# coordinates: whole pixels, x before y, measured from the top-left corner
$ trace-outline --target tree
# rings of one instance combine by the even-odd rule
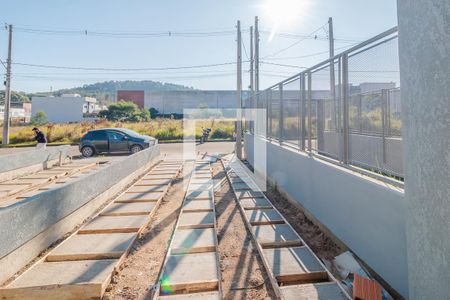
[[[150,115],[152,119],[154,119],[159,115],[159,111],[155,108],[153,108],[153,107],[149,109]]]
[[[146,121],[150,120],[150,111],[143,109],[142,111],[134,102],[119,101],[119,102],[109,105],[107,110],[103,110],[99,112],[99,116],[108,120],[111,121],[137,122]]]
[[[42,111],[40,111],[35,114],[35,115],[31,117],[30,123],[33,125],[44,125],[48,123],[48,121],[46,113]]]

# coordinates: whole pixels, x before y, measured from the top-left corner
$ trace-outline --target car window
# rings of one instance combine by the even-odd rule
[[[132,137],[140,137],[142,136],[138,133],[132,130],[126,129],[127,128],[123,128],[120,130]]]
[[[94,140],[106,140],[107,138],[106,133],[103,131],[94,131],[90,133],[90,135],[93,141]]]
[[[124,135],[117,132],[109,131],[107,132],[108,138],[109,140],[118,141],[122,141],[124,136]]]

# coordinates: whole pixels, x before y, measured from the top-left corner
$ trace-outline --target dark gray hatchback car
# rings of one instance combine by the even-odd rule
[[[88,132],[80,139],[79,150],[84,157],[90,157],[96,154],[103,153],[117,153],[124,152],[135,153],[156,144],[158,142],[155,138],[148,136],[139,134],[131,130],[123,128],[103,128],[105,129],[92,130]]]

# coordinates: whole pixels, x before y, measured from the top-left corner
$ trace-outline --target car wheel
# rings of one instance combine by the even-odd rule
[[[85,157],[90,157],[94,156],[95,152],[94,148],[90,146],[84,146],[81,150],[82,155]]]
[[[130,150],[131,153],[133,154],[138,152],[142,150],[143,148],[139,145],[133,145]]]

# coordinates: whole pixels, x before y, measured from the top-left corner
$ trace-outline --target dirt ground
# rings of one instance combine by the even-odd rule
[[[274,299],[274,294],[260,257],[249,232],[247,230],[242,216],[236,203],[234,194],[226,177],[225,172],[221,163],[217,162],[213,166],[214,181],[221,181],[221,186],[215,191],[216,212],[221,272],[222,278],[222,287],[224,299]]]
[[[302,238],[311,248],[316,255],[321,259],[330,260],[345,251],[345,250],[338,245],[329,237],[316,225],[310,220],[307,217],[300,208],[292,204],[279,193],[276,188],[270,186],[265,194],[273,204],[282,214]]]
[[[183,174],[176,178],[171,187],[145,229],[140,239],[135,242],[130,253],[125,259],[118,273],[113,276],[111,284],[108,287],[103,299],[150,299],[150,293],[153,286],[158,280],[160,270],[168,249],[170,238],[180,211],[182,202],[184,196],[183,179],[185,176],[189,176],[189,168],[193,167],[185,164],[183,170]]]

